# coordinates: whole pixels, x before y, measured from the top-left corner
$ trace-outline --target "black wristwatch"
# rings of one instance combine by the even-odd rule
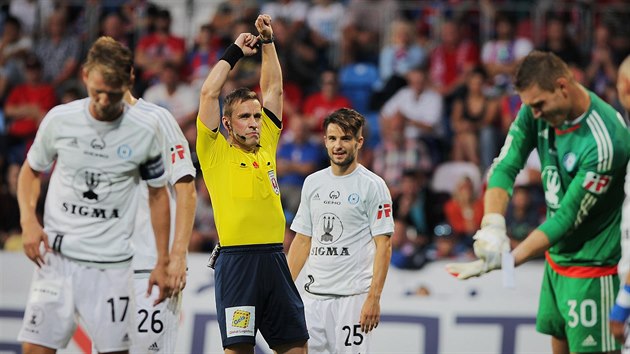
[[[275,39],[275,38],[273,35],[273,33],[269,39],[264,39],[261,34],[259,37],[259,42],[262,44],[266,44],[273,43]]]

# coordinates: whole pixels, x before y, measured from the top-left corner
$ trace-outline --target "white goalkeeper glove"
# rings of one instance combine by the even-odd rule
[[[450,263],[446,265],[446,270],[451,274],[462,280],[467,279],[473,277],[477,277],[493,270],[501,268],[501,263],[499,262],[498,266],[489,264],[485,259],[479,259],[471,262],[461,263]]]
[[[505,219],[501,214],[495,213],[484,215],[481,225],[481,229],[475,233],[473,247],[475,255],[480,259],[484,260],[486,265],[489,270],[501,268],[501,260],[502,254],[510,251],[510,246],[506,231],[506,226]]]

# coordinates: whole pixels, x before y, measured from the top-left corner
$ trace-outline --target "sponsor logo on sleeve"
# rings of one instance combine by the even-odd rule
[[[178,159],[182,161],[185,157],[185,150],[183,145],[182,144],[178,144],[174,146],[173,145],[170,149],[171,153],[171,163],[174,164]]]
[[[591,171],[587,172],[582,185],[583,188],[592,193],[600,195],[607,191],[612,180],[612,177],[607,175],[601,175]]]
[[[383,217],[387,218],[391,216],[392,208],[391,209],[391,204],[381,204],[383,205],[379,205],[377,215],[377,220],[379,220],[383,218]]]

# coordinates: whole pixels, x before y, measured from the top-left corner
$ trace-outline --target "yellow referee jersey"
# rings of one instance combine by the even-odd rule
[[[276,151],[281,131],[267,115],[272,113],[263,109],[260,147],[256,153],[248,153],[231,145],[219,131],[213,132],[197,118],[197,143],[196,148],[204,179],[211,198],[215,221],[221,246],[228,246],[277,243],[282,243],[284,238],[285,219],[280,200],[280,193],[276,173]]]

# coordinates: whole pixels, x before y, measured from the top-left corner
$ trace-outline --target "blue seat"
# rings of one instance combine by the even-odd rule
[[[339,72],[339,78],[340,92],[350,100],[355,110],[365,115],[369,113],[369,103],[373,90],[374,86],[378,83],[379,79],[378,69],[375,64],[363,63],[356,63],[347,65],[341,68]]]

